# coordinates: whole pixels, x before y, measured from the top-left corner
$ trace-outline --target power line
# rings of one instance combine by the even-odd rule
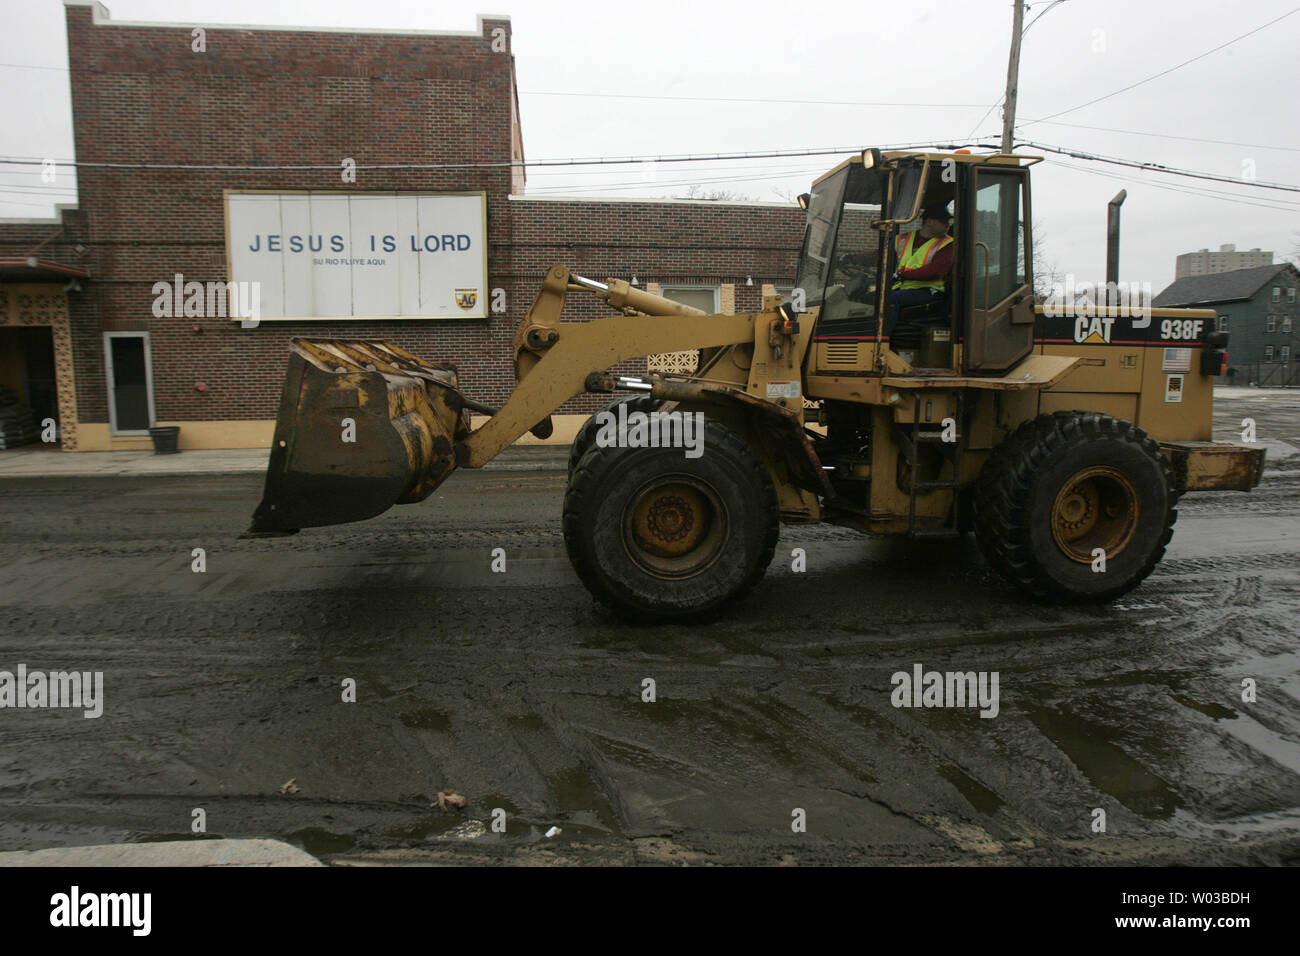
[[[54,71],[69,72],[69,68],[65,66],[57,66],[30,64],[0,63],[0,67],[23,69],[50,70]]]
[[[1041,119],[1028,121],[1023,125],[1046,121],[1081,109],[1138,87],[1175,71],[1263,30],[1300,11],[1300,7],[1297,7],[1279,17],[1198,55],[1132,84],[1088,101],[1079,105],[1050,115]]]
[[[31,203],[18,201],[5,198],[0,198],[0,205],[12,205],[45,209],[49,209],[58,204],[54,202],[46,203]]]
[[[1160,189],[1197,197],[1291,213],[1295,213],[1299,207],[1291,205],[1276,205],[1271,203],[1257,202],[1220,193],[1216,191],[1180,187],[1144,181],[1140,184],[1155,189]],[[1058,161],[1052,165],[1080,172],[1126,183],[1132,186],[1132,180],[1121,175],[1101,170],[1091,169],[1069,163]]]
[[[1231,141],[1157,133],[1148,131],[1138,131],[1107,127],[1051,121],[1045,119],[1026,121],[1035,123],[1042,122],[1047,124],[1073,128],[1166,139],[1239,147],[1288,152],[1300,152],[1300,147],[1275,146],[1264,144]]]
[[[833,148],[704,154],[685,154],[633,157],[608,157],[464,163],[356,164],[356,170],[433,170],[498,169],[567,166],[590,166],[626,164],[700,162],[849,154],[861,152],[861,146],[843,146]],[[66,161],[54,165],[79,168],[183,170],[206,171],[303,171],[324,170],[339,172],[340,164],[278,164],[250,165],[133,163]],[[45,159],[0,157],[0,165],[37,166],[44,164]]]
[[[1089,161],[1099,162],[1147,171],[1204,180],[1221,182],[1244,187],[1269,189],[1294,192],[1300,192],[1300,186],[1286,184],[1245,180],[1194,170],[1188,170],[1152,163],[1105,156],[1023,140],[1020,145]]]
[[[675,154],[634,157],[599,157],[475,163],[405,164],[358,164],[357,170],[407,170],[535,168],[684,163],[769,159],[851,154],[860,151],[858,146],[704,154]],[[1075,158],[1190,178],[1222,182],[1245,187],[1300,192],[1300,187],[1281,183],[1246,181],[1204,172],[1106,156],[1024,140],[1021,145]],[[70,161],[56,165],[79,168],[188,170],[199,171],[259,171],[263,172],[325,170],[337,172],[340,167],[334,164],[258,165],[219,165],[85,162]],[[934,143],[927,145],[901,144],[880,144],[879,148],[887,150],[902,147],[948,150],[960,147],[952,143]],[[45,159],[0,158],[0,165],[27,166],[44,165]],[[964,144],[978,148],[998,149],[996,145],[980,143]]]
[[[609,168],[607,169],[594,169],[579,173],[566,169],[546,170],[530,173],[529,182],[544,178],[583,176],[588,177],[611,176],[628,176],[629,170],[621,168]],[[720,165],[708,167],[707,171],[711,173],[723,171],[749,171],[778,172],[782,169],[795,167],[775,167],[769,166],[757,167],[753,165],[744,164],[740,165]],[[684,174],[687,170],[679,170]]]
[[[1241,194],[1199,186],[1178,186],[1154,183],[1147,180],[1138,180],[1143,184],[1152,187],[1184,192],[1190,195],[1198,195],[1210,197],[1220,197],[1243,202],[1249,201]],[[1300,209],[1300,201],[1287,200],[1273,197],[1264,197],[1264,203],[1249,203],[1255,205],[1271,204],[1267,208],[1293,208]],[[1081,171],[1088,171],[1088,167],[1080,166],[1058,160],[1053,165]],[[1125,175],[1117,172],[1105,171],[1103,175],[1118,180],[1132,182],[1131,178],[1126,179]],[[1097,171],[1100,176],[1103,171]]]
[[[719,102],[765,104],[815,105],[914,108],[973,108],[981,105],[976,103],[932,103],[865,101],[840,101],[782,98],[734,97],[607,93],[580,91],[559,91],[517,90],[519,96],[538,96],[654,100],[684,102]],[[14,63],[0,63],[0,67],[9,68],[47,70],[69,72],[70,67]]]
[[[356,164],[356,170],[439,170],[598,166],[605,165],[635,165],[651,163],[683,163],[794,158],[831,155],[857,154],[863,148],[859,145],[837,147],[718,153],[575,158],[515,161],[448,163]],[[76,168],[141,169],[212,171],[305,171],[322,170],[339,172],[340,164],[232,165],[94,162],[69,160],[55,162],[55,166]],[[39,166],[45,164],[45,159],[34,157],[0,157],[0,165]],[[883,150],[914,147],[912,143],[872,144]]]
[[[914,108],[977,108],[981,103],[932,103],[838,100],[818,100],[783,98],[736,97],[606,93],[573,91],[531,91],[519,90],[519,95],[650,100],[688,102],[728,102],[733,103],[845,106]]]
[[[1023,37],[1045,14],[1066,0],[1054,0],[1048,7],[1041,12],[1023,28],[1021,35]]]
[[[555,193],[567,190],[581,190],[587,192],[633,188],[653,189],[708,184],[756,182],[793,178],[802,175],[804,176],[821,171],[822,167],[811,167],[774,174],[754,176],[734,176],[701,178],[671,182],[630,182],[589,186],[551,186],[543,187],[528,194],[535,195]]]

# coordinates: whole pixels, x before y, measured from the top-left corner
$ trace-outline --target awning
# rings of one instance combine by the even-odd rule
[[[71,278],[90,278],[90,273],[87,267],[62,263],[33,256],[0,256],[0,281],[21,281],[25,282],[65,280]]]

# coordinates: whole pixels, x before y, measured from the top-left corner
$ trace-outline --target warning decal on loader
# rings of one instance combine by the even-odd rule
[[[771,399],[779,399],[783,398],[796,399],[801,397],[801,387],[799,381],[773,381],[766,384],[766,398]]]

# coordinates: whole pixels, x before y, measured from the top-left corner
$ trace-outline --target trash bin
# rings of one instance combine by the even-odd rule
[[[149,433],[153,443],[155,454],[171,454],[178,453],[178,439],[180,426],[156,426],[149,428]]]

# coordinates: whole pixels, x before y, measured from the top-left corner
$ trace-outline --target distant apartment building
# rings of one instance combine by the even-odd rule
[[[1176,256],[1176,279],[1249,269],[1273,264],[1274,253],[1256,248],[1246,251],[1237,251],[1234,244],[1223,244],[1216,253],[1205,249]]]

